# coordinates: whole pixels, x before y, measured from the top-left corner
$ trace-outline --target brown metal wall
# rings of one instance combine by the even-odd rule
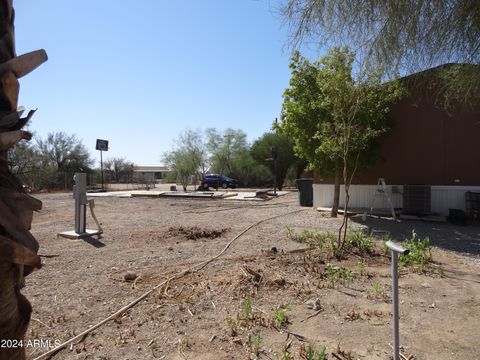
[[[419,102],[412,95],[397,104],[392,108],[392,116],[394,120],[394,125],[391,131],[380,140],[380,149],[383,160],[366,173],[358,177],[353,183],[362,184],[376,184],[379,178],[385,178],[386,184],[472,185],[480,185],[480,105],[475,111],[458,111],[450,115],[443,110],[439,110],[427,96],[421,96]],[[332,180],[321,181],[319,176],[315,176],[315,183],[332,183]]]

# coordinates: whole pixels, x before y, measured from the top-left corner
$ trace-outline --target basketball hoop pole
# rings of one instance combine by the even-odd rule
[[[103,158],[102,154],[103,152],[104,151],[100,150],[101,162],[101,174],[102,190],[103,193],[104,189],[104,179],[103,162]]]

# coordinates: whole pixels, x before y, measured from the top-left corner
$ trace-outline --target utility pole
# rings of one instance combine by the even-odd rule
[[[277,191],[276,193],[277,185],[277,154],[278,156],[277,150],[274,146],[273,148],[272,146],[271,151],[273,161],[274,169],[274,196],[277,196]]]
[[[274,169],[274,196],[277,196],[277,191],[276,193],[277,185],[277,159],[278,153],[276,148],[272,146],[271,151],[273,161]],[[275,134],[278,134],[278,119],[276,116],[273,127]]]

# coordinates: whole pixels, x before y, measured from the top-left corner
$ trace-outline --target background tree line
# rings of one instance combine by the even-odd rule
[[[185,188],[191,182],[199,184],[206,173],[216,173],[226,175],[239,181],[239,185],[244,187],[253,186],[268,186],[273,185],[275,175],[278,188],[281,189],[287,178],[292,179],[300,176],[307,164],[294,154],[293,143],[286,135],[268,131],[250,145],[247,140],[247,135],[241,130],[229,128],[222,132],[213,128],[209,128],[204,131],[187,129],[180,134],[176,142],[177,146],[171,151],[165,153],[162,158],[164,162],[172,171],[170,180],[175,180]],[[277,158],[275,172],[272,154],[272,148],[276,148]]]
[[[186,130],[180,134],[177,141],[178,146],[163,155],[164,163],[173,171],[167,181],[177,182],[185,186],[194,180],[199,184],[205,173],[221,173],[238,180],[240,186],[273,186],[275,173],[272,158],[272,146],[277,150],[276,183],[281,190],[286,178],[294,179],[299,176],[307,164],[294,155],[293,144],[284,134],[266,133],[251,144],[247,142],[247,135],[241,130],[228,129],[223,132],[210,128],[205,131]],[[91,186],[101,183],[101,170],[94,167],[95,160],[79,138],[64,132],[53,132],[42,138],[36,135],[31,143],[21,142],[10,152],[9,163],[11,171],[19,177],[23,183],[35,191],[62,189],[70,189],[73,185],[73,175],[77,172],[85,172]],[[134,164],[123,157],[106,158],[103,164],[105,183],[129,183],[134,181],[133,170]]]
[[[94,168],[94,161],[89,151],[75,135],[70,135],[64,132],[51,132],[44,138],[34,136],[35,141],[30,143],[22,142],[16,145],[9,154],[9,165],[12,172],[20,178],[23,184],[36,191],[58,189],[66,189],[73,187],[73,175],[77,172],[86,172],[91,183],[99,183],[101,179],[100,169]],[[104,169],[107,182],[128,182],[132,178],[133,164],[124,158],[112,158],[104,161]]]

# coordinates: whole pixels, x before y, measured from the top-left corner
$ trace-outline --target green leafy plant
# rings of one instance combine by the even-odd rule
[[[348,253],[353,252],[360,254],[372,254],[374,251],[374,244],[373,237],[365,235],[365,233],[361,231],[356,231],[348,233],[346,242],[339,247],[336,233],[330,232],[324,232],[322,231],[318,232],[306,229],[299,233],[297,233],[287,225],[287,237],[295,242],[305,243],[316,246],[322,251],[326,248],[329,248],[333,256],[338,259],[343,259]]]
[[[307,229],[304,229],[298,236],[297,234],[297,239],[299,242],[306,243],[311,242],[314,238],[315,240],[316,233]]]
[[[437,274],[442,278],[445,277],[445,271],[443,267],[442,266],[438,266],[437,270]]]
[[[288,310],[288,305],[280,306],[280,307],[274,311],[273,316],[276,323],[278,327],[281,327],[287,324],[288,322],[287,312]]]
[[[237,325],[235,321],[231,318],[227,318],[226,321],[227,327],[229,331],[230,336],[236,336],[238,332]]]
[[[331,287],[335,287],[336,283],[339,282],[344,286],[348,286],[352,279],[355,277],[355,273],[349,269],[345,268],[334,267],[331,263],[328,263],[326,270],[326,278],[329,283]]]
[[[283,360],[292,360],[292,357],[288,349],[286,349],[282,351],[280,359]]]
[[[316,244],[319,248],[321,252],[325,247],[331,240],[336,238],[336,235],[332,232],[328,232],[320,232],[316,233],[315,238]]]
[[[316,232],[311,230],[305,229],[300,233],[295,233],[294,230],[287,226],[287,235],[291,240],[302,243],[306,243],[311,245],[318,246],[321,252],[324,249],[326,241],[331,238],[335,236],[332,232]]]
[[[357,267],[360,275],[363,276],[366,274],[366,265],[364,260],[363,259],[357,262]]]
[[[242,309],[241,311],[240,318],[245,319],[251,318],[250,317],[252,313],[252,299],[249,295],[244,301],[242,305]]]
[[[309,343],[305,356],[306,360],[326,360],[326,348],[324,347],[321,348],[319,352],[317,352],[313,345],[310,343]]]
[[[375,279],[372,283],[372,287],[376,298],[378,298],[383,297],[384,293],[383,287],[382,286],[379,280]]]
[[[259,351],[261,343],[261,336],[257,334],[254,339],[253,346],[254,352],[257,357],[259,356]]]
[[[331,238],[330,240],[329,238],[330,247],[332,254],[336,259],[340,259],[344,258],[347,251],[346,247],[344,246],[339,246],[337,241],[335,238]]]
[[[295,240],[295,236],[296,236],[295,232],[290,226],[286,226],[287,233],[287,237],[292,240]]]
[[[384,235],[383,239],[382,237],[383,247],[383,251],[385,255],[390,255],[391,251],[387,246],[386,243],[391,240],[391,237],[388,235]]]
[[[404,254],[400,255],[399,259],[401,266],[412,266],[414,270],[424,271],[425,267],[432,261],[432,257],[431,250],[432,246],[430,242],[429,237],[426,237],[421,241],[414,229],[412,231],[412,235],[411,239],[407,241],[403,244],[406,249],[409,250],[408,254]]]
[[[373,254],[373,237],[365,235],[365,233],[361,231],[353,231],[355,232],[350,232],[347,236],[346,246],[352,248],[360,253]]]
[[[250,349],[253,354],[258,358],[260,350],[261,341],[262,339],[260,335],[258,334],[249,334],[246,342]]]
[[[300,233],[296,233],[291,227],[287,226],[287,237],[292,240],[298,242],[302,242],[302,243],[307,241],[309,237],[310,233],[311,232],[307,229],[305,229]]]
[[[346,268],[340,268],[338,271],[338,277],[343,285],[348,287],[348,286],[353,278],[355,277],[355,273],[352,271]]]
[[[331,263],[328,263],[327,265],[326,272],[326,276],[327,280],[333,288],[335,285],[338,280],[338,274],[336,270]]]

